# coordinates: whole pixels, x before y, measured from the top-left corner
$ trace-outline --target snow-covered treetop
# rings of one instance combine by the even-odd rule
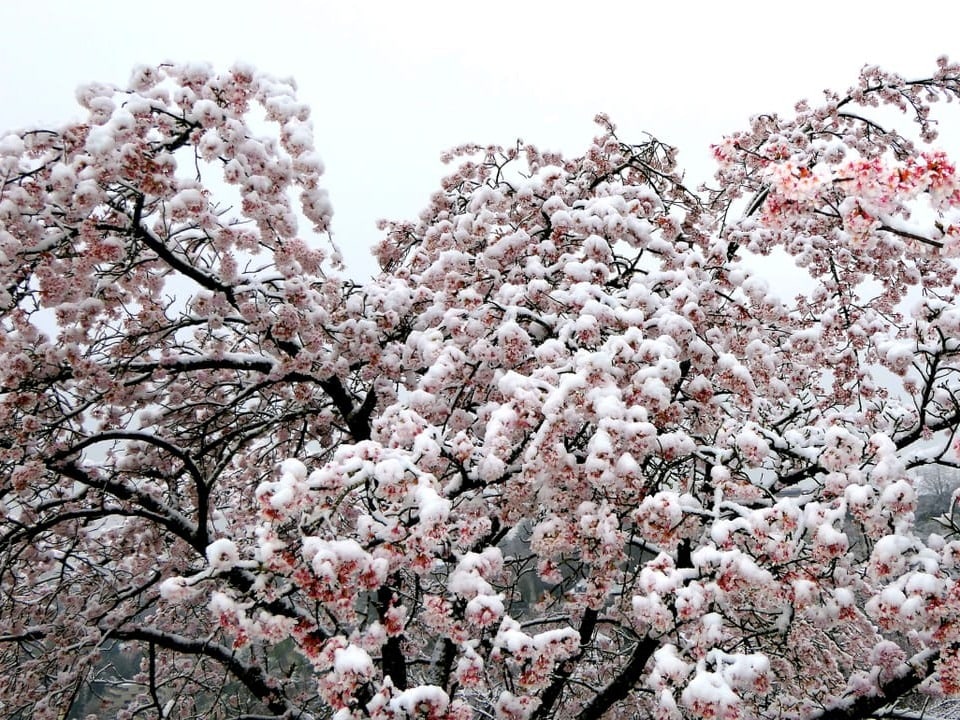
[[[528,145],[458,147],[447,157],[455,167],[416,221],[387,223],[375,252],[382,272],[360,287],[341,276],[337,248],[297,229],[327,230],[331,216],[307,115],[290,86],[240,66],[220,75],[201,65],[140,68],[127,89],[93,86],[77,94],[89,117],[62,129],[16,132],[0,138],[0,230],[2,542],[0,665],[12,679],[0,702],[13,718],[91,712],[100,685],[123,679],[143,691],[120,713],[166,717],[505,718],[866,717],[917,689],[934,694],[960,693],[957,520],[946,506],[943,534],[922,538],[915,530],[917,467],[957,468],[960,186],[952,159],[936,146],[931,104],[960,95],[960,67],[942,60],[931,77],[913,81],[867,67],[856,86],[783,118],[764,114],[714,147],[718,170],[711,189],[686,187],[672,147],[651,138],[629,145],[605,116],[585,153],[572,159]],[[792,259],[803,292],[787,298],[762,277],[765,254]],[[126,676],[104,656],[124,648],[141,665]]]

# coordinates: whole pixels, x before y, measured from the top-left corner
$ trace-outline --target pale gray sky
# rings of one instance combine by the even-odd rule
[[[317,145],[327,164],[327,184],[335,208],[334,233],[355,275],[373,272],[368,249],[377,236],[375,219],[414,217],[438,183],[442,170],[438,157],[445,148],[465,141],[510,143],[518,136],[541,147],[579,153],[593,136],[595,112],[608,112],[628,142],[645,130],[680,147],[680,158],[698,180],[708,172],[707,146],[757,112],[789,109],[800,96],[816,99],[825,87],[847,88],[863,64],[876,63],[908,75],[931,72],[938,54],[960,57],[960,7],[948,2],[809,0],[803,2],[598,0],[531,2],[525,0],[316,2],[290,0],[213,2],[202,0],[138,3],[127,0],[0,1],[0,69],[0,129],[60,121],[76,114],[72,91],[78,84],[95,80],[124,84],[132,65],[166,60],[205,60],[224,68],[239,58],[277,75],[296,77],[301,95],[313,108]]]

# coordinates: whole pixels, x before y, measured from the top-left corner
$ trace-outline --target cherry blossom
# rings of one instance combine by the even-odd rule
[[[938,103],[960,97],[960,67],[942,58],[930,77],[911,80],[868,66],[854,86],[782,116],[764,114],[714,145],[717,173],[707,188],[686,185],[673,147],[651,137],[629,145],[605,115],[582,155],[568,157],[527,144],[458,146],[445,155],[452,168],[417,219],[381,223],[377,274],[363,283],[348,279],[330,234],[332,214],[306,108],[292,85],[239,64],[222,73],[200,63],[136,68],[126,88],[92,84],[77,91],[84,118],[59,128],[14,131],[0,137],[0,468],[0,672],[0,709],[11,718],[91,716],[356,719],[853,718],[873,716],[920,692],[934,696],[960,693],[960,530],[956,501],[944,507],[936,535],[918,529],[919,472],[928,467],[958,470],[960,411],[960,184],[954,159],[936,143]],[[784,294],[766,274],[772,262],[789,263],[800,288]]]

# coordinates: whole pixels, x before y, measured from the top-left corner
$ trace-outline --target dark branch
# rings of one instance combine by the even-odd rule
[[[218,662],[245,686],[274,713],[281,715],[292,710],[288,702],[271,687],[267,677],[259,667],[241,661],[232,650],[222,645],[206,640],[197,640],[147,627],[114,630],[109,635],[118,640],[148,642],[165,649],[181,653],[208,657]]]
[[[576,657],[572,658],[565,663],[556,671],[554,679],[541,696],[541,703],[532,717],[535,720],[551,717],[555,706],[567,684],[577,662],[583,655],[584,649],[592,638],[598,619],[598,611],[592,608],[586,610],[582,619],[579,631],[580,649]]]
[[[638,643],[629,661],[616,678],[605,688],[596,695],[579,713],[576,720],[598,720],[612,707],[626,698],[642,677],[643,671],[647,663],[659,644],[658,640],[646,636]]]
[[[402,636],[394,635],[388,638],[382,647],[382,669],[384,677],[389,676],[394,686],[401,690],[407,689],[406,662],[401,645]],[[378,589],[377,600],[377,608],[379,617],[382,623],[385,623],[387,613],[393,601],[394,591],[390,585],[383,585]]]
[[[893,678],[879,685],[879,694],[859,697],[850,701],[840,703],[808,718],[808,720],[861,720],[873,716],[880,710],[916,688],[922,681],[934,673],[940,656],[940,651],[930,649],[917,654],[908,662],[902,664]]]

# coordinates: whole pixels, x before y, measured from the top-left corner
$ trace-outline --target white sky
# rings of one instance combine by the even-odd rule
[[[680,161],[697,181],[708,175],[707,147],[725,132],[741,127],[752,113],[788,109],[802,96],[817,100],[825,87],[847,88],[864,63],[879,64],[909,76],[932,72],[938,54],[960,58],[960,5],[951,2],[815,0],[796,2],[641,0],[524,1],[512,0],[317,2],[290,0],[213,2],[208,0],[140,2],[132,0],[0,0],[0,69],[0,130],[40,123],[54,124],[77,114],[72,92],[78,84],[95,80],[124,84],[133,65],[168,60],[205,60],[224,68],[239,58],[275,75],[296,77],[302,98],[313,107],[316,143],[327,164],[326,184],[335,207],[334,232],[354,275],[369,275],[374,268],[368,249],[377,237],[376,219],[415,217],[444,172],[437,158],[445,148],[468,141],[509,144],[518,137],[544,148],[578,154],[594,135],[593,115],[604,110],[618,124],[622,140],[639,140],[644,130],[680,147]]]

